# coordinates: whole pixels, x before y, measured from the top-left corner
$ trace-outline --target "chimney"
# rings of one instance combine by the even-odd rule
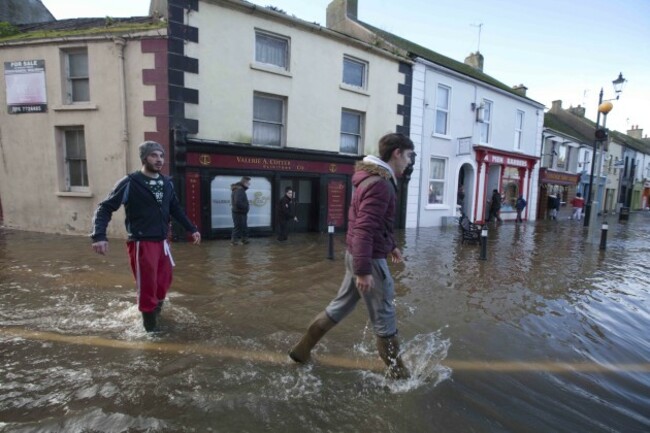
[[[527,88],[527,87],[522,84],[521,84],[513,86],[513,91],[521,96],[526,96]]]
[[[554,100],[556,101],[552,101],[552,106],[549,112],[556,114],[561,112],[562,110],[562,100]]]
[[[585,116],[585,108],[579,105],[576,107],[571,107],[567,110],[571,113],[579,117],[584,118]]]
[[[341,31],[345,28],[344,24],[348,18],[353,20],[357,20],[358,4],[358,0],[334,0],[327,6],[326,13],[326,26],[337,31]]]
[[[633,138],[638,139],[642,139],[643,137],[643,129],[639,129],[638,125],[632,125],[632,129],[631,129],[627,131],[627,135]]]
[[[476,53],[470,53],[470,55],[466,57],[464,63],[480,71],[481,72],[483,72],[484,60],[484,56],[477,51]]]

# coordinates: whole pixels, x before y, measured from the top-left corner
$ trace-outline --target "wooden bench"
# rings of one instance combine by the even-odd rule
[[[465,241],[479,243],[481,234],[481,227],[471,222],[467,216],[463,214],[459,220],[459,225],[461,232],[461,243],[464,243]]]

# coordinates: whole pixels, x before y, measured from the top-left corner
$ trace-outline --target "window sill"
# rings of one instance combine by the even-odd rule
[[[426,204],[425,207],[426,210],[448,210],[451,208],[447,205],[443,204]]]
[[[340,89],[348,91],[366,96],[370,96],[370,94],[364,89],[360,87],[349,85],[342,83],[339,85]]]
[[[256,63],[251,63],[250,66],[251,69],[257,70],[287,77],[292,79],[292,74],[285,69],[271,65],[268,65]]]
[[[95,104],[85,103],[81,104],[73,104],[53,106],[53,111],[89,111],[98,110],[98,106]]]
[[[60,197],[71,197],[88,198],[92,198],[93,196],[92,192],[88,191],[59,191],[55,194]]]
[[[439,134],[434,132],[433,134],[432,132],[432,137],[447,140],[452,140],[452,136],[448,135]]]

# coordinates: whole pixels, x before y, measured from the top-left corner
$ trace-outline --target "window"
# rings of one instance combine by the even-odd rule
[[[253,131],[252,144],[282,147],[284,136],[284,126],[285,100],[280,97],[256,94],[254,96],[253,121]]]
[[[341,121],[341,133],[340,152],[345,153],[359,155],[361,150],[362,137],[363,119],[363,114],[361,113],[347,110],[342,110]]]
[[[521,110],[517,110],[516,114],[515,125],[515,129],[514,146],[516,150],[520,150],[522,145],[522,135],[523,131],[524,117],[525,113]]]
[[[434,134],[447,135],[448,129],[449,108],[450,102],[450,94],[451,90],[449,87],[442,85],[438,85],[436,96],[435,127]]]
[[[64,187],[65,191],[87,191],[89,186],[88,179],[84,129],[81,126],[62,129],[62,136],[63,176],[65,184]]]
[[[272,35],[268,33],[257,31],[255,37],[256,37],[255,50],[255,61],[259,63],[276,66],[285,70],[289,70],[289,39],[283,37]]]
[[[345,56],[343,62],[343,83],[352,86],[358,87],[364,89],[366,88],[367,63],[350,57]]]
[[[568,152],[567,154],[568,149],[566,145],[562,144],[560,144],[557,148],[557,157],[556,168],[561,169],[566,169],[569,167],[567,166]]]
[[[432,157],[430,166],[429,189],[428,204],[440,204],[444,203],[445,198],[444,194],[445,190],[445,172],[446,160],[441,158]]]
[[[490,133],[491,118],[492,110],[492,102],[487,100],[483,100],[482,107],[483,105],[482,112],[480,131],[480,143],[489,143]]]
[[[65,102],[68,104],[79,102],[86,102],[90,101],[89,86],[88,56],[86,49],[63,51],[66,83],[65,90],[66,88]]]

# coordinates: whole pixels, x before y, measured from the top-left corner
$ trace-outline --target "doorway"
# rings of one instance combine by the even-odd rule
[[[292,231],[297,232],[311,232],[318,231],[318,214],[319,192],[319,183],[318,178],[282,178],[279,183],[279,189],[277,192],[278,201],[284,196],[286,187],[292,187],[294,194],[294,202],[295,210],[298,221],[293,223]]]

